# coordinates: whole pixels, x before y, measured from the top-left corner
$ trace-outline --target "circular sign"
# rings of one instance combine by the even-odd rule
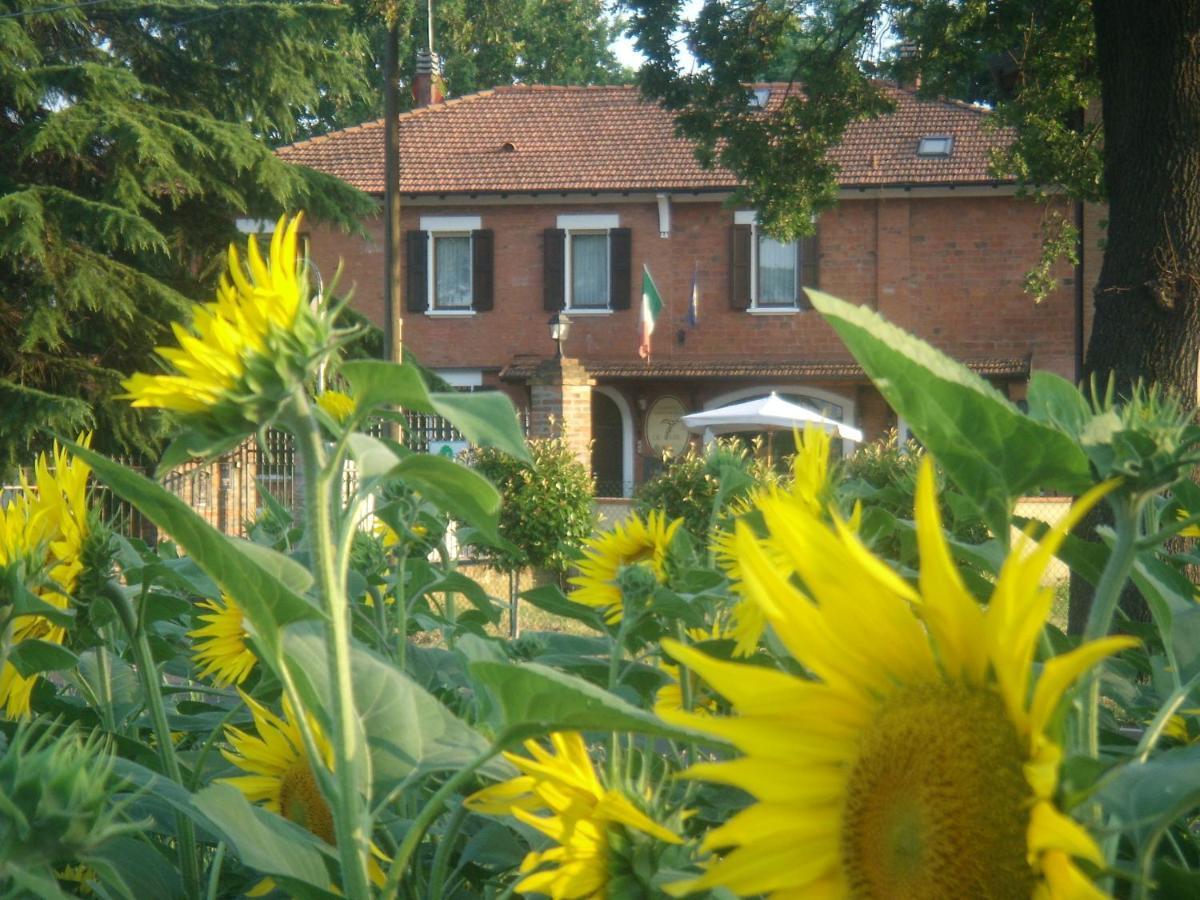
[[[654,455],[661,456],[665,450],[676,454],[681,453],[687,446],[689,437],[687,429],[682,420],[685,410],[683,403],[675,397],[660,397],[652,403],[646,415],[645,430],[646,439]]]

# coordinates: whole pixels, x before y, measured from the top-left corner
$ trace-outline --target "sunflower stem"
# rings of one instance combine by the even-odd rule
[[[407,831],[393,861],[381,896],[383,900],[395,900],[402,877],[423,836],[441,812],[443,803],[474,775],[477,770],[502,751],[516,738],[510,729],[504,729],[489,748],[475,757],[446,781],[426,802]]]
[[[1081,645],[1085,645],[1108,635],[1118,606],[1121,594],[1132,567],[1136,552],[1140,502],[1117,494],[1109,497],[1114,513],[1115,543],[1096,588]],[[1084,713],[1084,742],[1087,754],[1094,759],[1099,759],[1099,728],[1100,682],[1099,669],[1093,669],[1088,676]]]
[[[329,465],[318,424],[303,393],[295,392],[286,411],[286,420],[296,436],[304,475],[305,509],[308,519],[306,535],[319,592],[330,621],[326,634],[326,653],[332,684],[332,705],[335,796],[330,798],[345,895],[352,900],[370,897],[368,870],[369,840],[364,826],[365,810],[359,791],[359,772],[364,763],[358,733],[358,714],[355,706],[351,671],[350,612],[344,581],[340,579],[333,511],[332,490],[336,469]]]
[[[454,811],[445,831],[438,843],[431,868],[429,886],[429,900],[442,900],[443,893],[451,854],[468,811],[465,805],[461,805]]]
[[[113,606],[128,634],[137,669],[141,680],[152,722],[158,753],[163,770],[170,780],[186,789],[174,747],[163,701],[158,667],[154,661],[146,632],[140,627],[140,619],[120,585],[110,580],[103,587],[103,593]],[[176,813],[177,853],[186,895],[191,900],[199,899],[201,889],[194,824],[185,814]]]

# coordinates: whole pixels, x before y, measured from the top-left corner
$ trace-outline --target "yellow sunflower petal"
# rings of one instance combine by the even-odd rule
[[[1035,862],[1040,854],[1047,851],[1061,851],[1071,856],[1086,859],[1101,868],[1106,862],[1097,843],[1083,827],[1053,807],[1050,803],[1042,802],[1034,805],[1029,826],[1028,847],[1031,864]]]
[[[1112,636],[1091,642],[1050,660],[1045,665],[1036,685],[1030,710],[1030,728],[1036,734],[1043,731],[1066,691],[1078,677],[1108,656],[1137,645],[1137,639],[1129,636]]]
[[[963,676],[975,683],[982,682],[988,659],[985,639],[983,610],[967,590],[955,565],[945,538],[936,493],[936,484],[932,460],[927,455],[921,463],[917,482],[915,515],[920,557],[920,610],[934,637],[942,665],[951,677]]]

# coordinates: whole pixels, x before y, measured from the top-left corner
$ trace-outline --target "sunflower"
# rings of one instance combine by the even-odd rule
[[[257,737],[232,726],[226,726],[226,737],[233,749],[221,749],[228,762],[251,774],[221,779],[239,790],[250,802],[257,803],[303,827],[330,844],[335,844],[334,825],[330,809],[321,793],[315,774],[305,751],[299,725],[290,703],[285,697],[282,718],[244,693],[239,691],[252,715]],[[332,748],[316,721],[309,713],[305,715],[324,764],[331,769],[333,757]]]
[[[337,845],[332,812],[320,789],[312,764],[307,755],[297,718],[288,699],[284,697],[282,718],[239,690],[243,700],[251,711],[257,736],[232,726],[224,730],[232,749],[221,748],[222,755],[233,765],[249,774],[219,779],[239,790],[246,799],[299,825],[329,844]],[[325,768],[333,769],[333,749],[314,717],[306,712],[307,720]],[[368,868],[372,881],[379,887],[387,880],[378,864],[372,859]],[[270,880],[255,887],[254,894],[266,893]],[[373,846],[371,851],[382,858],[381,853]]]
[[[624,827],[668,843],[679,844],[682,839],[644,814],[622,792],[605,788],[596,773],[581,735],[575,731],[550,735],[552,752],[531,740],[524,743],[530,757],[505,752],[504,756],[521,772],[519,776],[475,793],[464,800],[468,808],[487,815],[511,815],[552,839],[557,845],[543,851],[530,851],[521,863],[520,872],[526,876],[514,889],[526,894],[546,894],[558,900],[604,900],[611,873],[612,842],[616,828]]]
[[[137,373],[121,383],[135,407],[156,407],[194,416],[221,426],[231,419],[257,427],[273,412],[283,397],[301,383],[330,336],[326,323],[309,309],[306,268],[297,255],[298,235],[301,219],[299,215],[289,220],[281,217],[272,236],[269,261],[262,259],[254,235],[248,239],[245,266],[234,246],[230,245],[228,270],[222,278],[214,301],[195,306],[190,330],[176,324],[172,328],[179,346],[156,349],[170,371],[164,374]]]
[[[41,602],[65,611],[83,568],[82,551],[88,533],[87,484],[90,467],[72,457],[55,442],[51,457],[40,454],[34,468],[35,483],[23,482],[20,494],[0,510],[0,567],[24,561],[31,572],[45,573],[50,582],[34,589]],[[22,677],[10,662],[0,669],[0,701],[9,719],[28,717],[32,691],[39,676]],[[65,641],[67,629],[43,616],[29,615],[15,618],[12,627],[12,645],[34,639],[60,644]],[[79,437],[80,444],[90,445],[91,434]]]
[[[774,487],[753,491],[735,513],[735,521],[759,508],[761,503],[783,499],[818,517],[827,510],[831,491],[829,458],[832,438],[830,433],[810,423],[801,431],[794,432],[797,451],[793,458],[793,478],[787,491]],[[768,622],[760,606],[744,596],[733,609],[730,635],[736,642],[734,655],[746,657],[754,654]],[[740,592],[741,570],[737,548],[736,528],[716,532],[711,543],[714,558],[733,583],[735,591]],[[775,553],[777,567],[783,569],[788,565],[786,554]],[[852,520],[857,530],[858,507]]]
[[[234,684],[242,684],[256,665],[256,658],[249,645],[243,610],[231,596],[223,594],[221,601],[209,600],[203,601],[198,605],[209,610],[209,614],[198,616],[199,621],[207,624],[188,632],[195,644],[194,662],[201,669],[197,677],[202,679],[212,675],[215,685],[222,688]]]
[[[1020,897],[1103,897],[1076,865],[1077,857],[1102,867],[1105,859],[1089,834],[1054,805],[1062,750],[1053,738],[1056,712],[1067,687],[1104,657],[1136,643],[1124,635],[1095,641],[1047,662],[1030,691],[1035,646],[1051,608],[1052,591],[1039,586],[1042,573],[1065,536],[1107,487],[1095,488],[1037,544],[1025,537],[1004,563],[986,611],[966,590],[945,542],[938,513],[932,466],[926,460],[918,478],[916,518],[921,564],[917,590],[868,552],[842,520],[828,524],[800,506],[777,499],[761,504],[773,540],[811,592],[805,595],[776,565],[746,526],[739,527],[738,546],[745,593],[757,603],[787,649],[816,679],[720,660],[668,640],[663,646],[731,702],[736,716],[715,718],[663,708],[662,717],[726,739],[743,753],[738,760],[694,764],[686,776],[738,786],[758,801],[706,836],[704,848],[726,850],[699,878],[672,886],[679,894],[719,884],[741,895],[901,898]]]
[[[679,667],[660,658],[657,667],[671,680],[659,688],[655,695],[655,706],[661,709],[684,709],[684,694]],[[727,639],[731,636],[724,625],[719,621],[709,628],[690,628],[685,632],[692,641],[698,642]],[[693,695],[691,699],[692,708],[697,711],[707,713],[715,712],[717,708],[716,698],[704,686],[697,683],[692,686]]]
[[[356,406],[354,399],[342,392],[334,390],[327,390],[319,394],[316,399],[317,405],[335,421],[340,424],[345,422],[355,412]]]
[[[569,595],[573,601],[602,610],[608,624],[620,623],[623,612],[623,596],[616,579],[623,566],[646,563],[658,583],[665,582],[667,553],[673,537],[684,521],[680,518],[668,523],[662,511],[652,511],[645,521],[635,515],[610,530],[587,541],[584,548],[584,559],[578,564],[579,574],[568,581],[577,588]]]

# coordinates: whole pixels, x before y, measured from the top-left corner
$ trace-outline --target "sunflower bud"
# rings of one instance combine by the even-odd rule
[[[114,754],[103,740],[95,736],[84,737],[74,726],[59,732],[54,726],[19,725],[0,757],[0,882],[5,872],[17,869],[33,872],[76,861],[99,849],[106,841],[137,827],[121,823],[122,805],[112,803]]]
[[[162,408],[182,413],[199,432],[217,438],[247,433],[273,421],[285,400],[303,385],[334,346],[332,316],[325,310],[311,308],[307,260],[298,259],[299,215],[289,221],[286,216],[280,218],[272,238],[269,259],[263,260],[254,237],[249,237],[245,263],[232,245],[229,252],[229,269],[222,278],[214,301],[195,306],[191,328],[173,327],[178,346],[157,349],[168,370],[165,374],[138,373],[122,383],[133,406]]]

